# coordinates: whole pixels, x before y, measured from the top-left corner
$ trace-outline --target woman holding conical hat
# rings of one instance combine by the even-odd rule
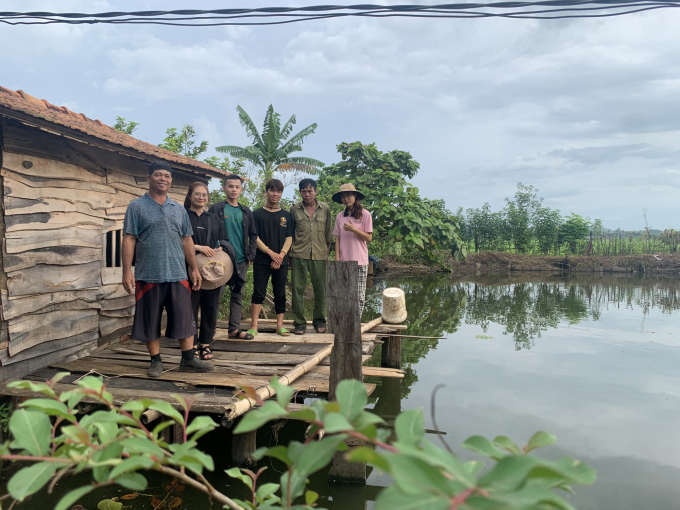
[[[366,281],[368,272],[368,252],[367,245],[372,239],[372,215],[362,206],[361,201],[366,197],[359,191],[350,182],[342,185],[332,197],[333,202],[345,205],[345,210],[337,215],[333,234],[336,238],[336,260],[347,261],[357,261],[359,268],[359,280],[357,294],[359,305],[359,311],[360,317],[363,311],[365,300]]]
[[[204,278],[200,289],[192,292],[192,305],[194,317],[198,331],[194,338],[195,356],[203,360],[213,360],[213,355],[210,346],[214,337],[218,315],[220,290],[231,277],[233,272],[233,263],[223,250],[221,243],[227,243],[228,235],[223,223],[217,215],[207,212],[206,207],[209,202],[209,191],[207,185],[201,182],[195,182],[189,186],[184,205],[187,211],[193,230],[193,238],[199,270]],[[201,322],[199,327],[198,314],[200,308],[201,314]]]

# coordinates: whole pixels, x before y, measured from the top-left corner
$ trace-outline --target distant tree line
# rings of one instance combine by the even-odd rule
[[[505,198],[506,206],[498,211],[492,211],[488,202],[480,208],[458,209],[457,214],[461,230],[461,238],[471,252],[496,251],[547,255],[573,254],[578,255],[616,255],[642,253],[677,252],[680,241],[680,233],[671,228],[661,231],[651,229],[648,225],[641,231],[606,230],[601,219],[592,220],[575,213],[563,217],[559,210],[544,206],[542,198],[538,197],[538,190],[534,186],[518,183],[514,198]]]

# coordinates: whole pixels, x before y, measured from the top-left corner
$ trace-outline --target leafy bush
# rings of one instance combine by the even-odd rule
[[[374,237],[371,246],[382,254],[401,255],[407,253],[419,253],[424,262],[430,264],[443,264],[449,255],[457,259],[464,259],[467,251],[460,238],[460,228],[457,217],[447,210],[443,200],[431,200],[421,197],[418,189],[405,179],[415,176],[420,166],[408,152],[395,150],[388,153],[380,152],[374,144],[366,145],[357,142],[340,144],[336,147],[343,161],[324,168],[318,176],[319,190],[318,198],[330,204],[335,215],[342,210],[342,206],[332,202],[331,197],[343,183],[350,182],[367,197],[362,203],[373,216]]]
[[[528,454],[534,450],[552,444],[555,437],[540,431],[521,449],[503,435],[491,441],[481,436],[470,437],[462,446],[495,462],[482,476],[482,461],[463,462],[449,449],[440,449],[425,437],[422,410],[412,410],[401,413],[395,420],[396,442],[386,443],[391,431],[378,427],[384,423],[381,417],[365,410],[367,395],[363,383],[352,380],[342,381],[337,389],[337,402],[316,401],[313,405],[291,411],[286,408],[295,390],[272,379],[272,386],[277,390],[276,401],[258,402],[262,407],[245,414],[234,433],[252,432],[272,420],[287,419],[309,423],[306,440],[257,450],[255,458],[274,457],[288,466],[277,484],[256,485],[261,471],[231,469],[226,472],[251,488],[252,498],[248,501],[234,500],[216,490],[203,476],[203,470],[214,470],[213,459],[197,449],[197,439],[217,427],[210,417],[200,416],[188,422],[192,401],[176,395],[183,412],[178,411],[165,401],[142,399],[116,407],[100,378],[84,377],[76,388],[57,396],[52,387],[67,374],[60,374],[47,383],[15,382],[10,386],[30,389],[46,397],[28,400],[11,417],[9,427],[15,439],[0,446],[0,457],[5,460],[34,462],[16,473],[8,483],[9,494],[2,497],[22,501],[47,485],[49,493],[62,476],[87,470],[92,473],[92,483],[68,492],[57,504],[55,510],[66,510],[95,488],[116,484],[133,491],[144,491],[148,480],[138,471],[155,470],[172,476],[230,509],[270,510],[276,508],[312,509],[318,494],[306,489],[307,478],[330,463],[337,451],[345,451],[347,460],[368,463],[391,475],[394,484],[381,492],[376,501],[376,510],[405,510],[412,509],[521,510],[574,509],[557,491],[571,491],[571,485],[589,485],[595,481],[595,471],[569,456],[552,462]],[[159,433],[171,423],[182,427],[183,443],[167,444]],[[74,409],[84,397],[107,407],[78,419]],[[150,430],[141,422],[141,414],[148,409],[154,409],[169,419]],[[350,437],[366,444],[350,449],[344,443]],[[257,399],[254,389],[245,387],[246,396]]]

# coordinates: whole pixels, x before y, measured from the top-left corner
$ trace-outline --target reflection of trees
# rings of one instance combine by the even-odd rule
[[[465,324],[479,324],[485,332],[491,322],[505,326],[504,334],[513,334],[516,349],[530,349],[535,338],[540,338],[542,332],[550,328],[556,328],[559,322],[565,319],[575,324],[587,316],[587,309],[576,287],[565,287],[557,283],[544,283],[540,282],[490,286],[473,283],[461,283],[469,296],[465,312]]]
[[[612,307],[640,308],[642,318],[653,308],[669,313],[680,309],[680,280],[667,277],[614,276],[593,274],[551,275],[531,273],[489,274],[458,279],[445,276],[404,277],[376,280],[373,288],[367,290],[367,301],[364,319],[379,316],[382,290],[391,286],[401,287],[406,293],[408,335],[436,337],[455,332],[463,320],[468,324],[479,324],[485,332],[492,322],[505,326],[504,334],[512,335],[516,349],[530,349],[545,330],[558,327],[560,321],[575,324],[587,319],[599,320],[603,312]],[[406,373],[401,385],[402,397],[408,396],[410,387],[419,379],[413,366],[438,345],[438,341],[429,339],[403,339],[402,344],[402,367]],[[376,354],[371,363],[379,364],[380,355]]]
[[[456,331],[462,320],[464,306],[466,298],[465,291],[461,286],[444,278],[428,277],[423,279],[405,278],[376,281],[373,288],[367,290],[367,295],[365,317],[374,317],[380,314],[382,299],[382,292],[386,287],[397,286],[403,289],[406,295],[408,335],[439,337]],[[419,379],[411,366],[427,355],[429,351],[438,345],[438,339],[415,339],[409,338],[402,341],[401,359],[405,377],[401,385],[402,397],[407,397],[411,386]],[[379,364],[380,356],[376,354],[371,363]]]

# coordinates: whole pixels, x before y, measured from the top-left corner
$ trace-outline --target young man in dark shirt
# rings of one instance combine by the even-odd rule
[[[239,273],[245,282],[246,277],[249,266],[255,258],[257,233],[251,210],[244,205],[239,203],[239,198],[243,190],[241,177],[231,174],[226,177],[224,188],[226,200],[214,204],[209,208],[209,212],[218,215],[223,222],[228,235],[229,242],[233,247],[236,253],[236,260],[237,264],[234,270]],[[255,338],[252,333],[240,329],[243,287],[231,291],[230,300],[230,308],[228,332],[229,337],[249,340]],[[222,295],[222,291],[220,291],[220,301]]]
[[[266,184],[266,202],[264,206],[253,213],[258,234],[257,244],[258,250],[254,262],[254,287],[251,305],[251,313],[252,329],[257,331],[257,322],[266,294],[267,284],[271,276],[277,322],[276,333],[282,336],[289,336],[290,332],[283,327],[283,320],[286,302],[285,288],[288,271],[288,252],[292,244],[295,228],[293,217],[289,212],[281,209],[279,203],[284,187],[281,181],[277,179],[271,179]]]

